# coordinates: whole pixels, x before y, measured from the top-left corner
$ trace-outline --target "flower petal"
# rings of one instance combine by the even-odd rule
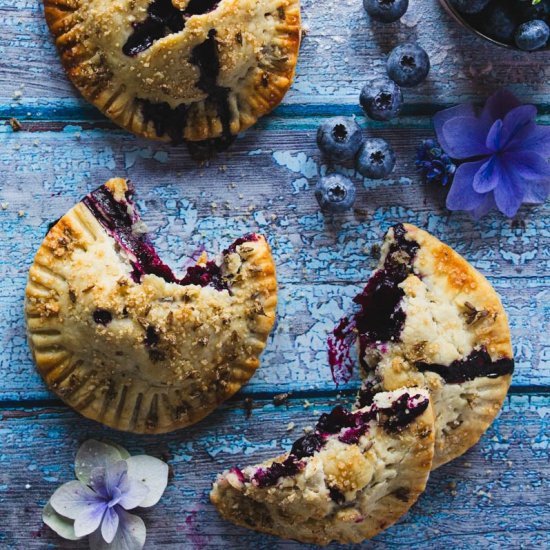
[[[538,153],[544,158],[550,158],[550,126],[540,126],[533,122],[532,122],[517,133],[515,137],[509,142],[506,148],[507,151],[532,151]]]
[[[127,461],[128,465],[128,478],[139,481],[145,484],[149,490],[148,494],[140,504],[141,507],[150,507],[157,503],[160,499],[166,488],[168,480],[168,465],[162,461],[153,457],[146,455],[131,456]]]
[[[503,124],[501,140],[501,144],[503,148],[507,146],[522,130],[534,122],[537,112],[536,106],[531,105],[521,105],[508,113],[503,120]]]
[[[493,190],[498,185],[501,175],[502,167],[498,156],[494,155],[487,160],[476,173],[473,179],[473,189],[478,193],[482,194]]]
[[[508,112],[521,105],[521,102],[512,93],[505,89],[501,89],[493,94],[487,101],[484,107],[480,117],[481,122],[490,127],[496,119],[504,119],[504,118]]]
[[[477,119],[473,117],[456,117],[445,122],[442,129],[442,134],[447,145],[446,153],[453,158],[458,159],[466,159],[477,156],[490,154],[491,152],[486,146],[486,140],[488,129]]]
[[[127,510],[130,510],[139,506],[146,500],[150,492],[148,486],[136,479],[130,478],[127,475],[120,486],[122,495],[119,501],[120,506]]]
[[[146,529],[143,520],[137,516],[128,513],[121,508],[117,508],[117,513],[119,517],[119,526],[114,539],[111,543],[105,542],[99,530],[93,533],[89,538],[90,550],[141,550],[145,544],[146,536]]]
[[[523,201],[524,195],[524,191],[518,179],[509,168],[502,171],[501,180],[493,192],[496,204],[499,210],[508,217],[513,217],[517,212]]]
[[[433,118],[434,129],[440,145],[446,151],[449,146],[446,142],[442,131],[443,125],[450,119],[458,117],[475,117],[475,111],[472,104],[462,104],[451,108],[445,109],[436,113]]]
[[[113,496],[115,488],[119,488],[123,480],[127,476],[128,465],[126,460],[121,460],[113,464],[108,465],[105,471],[105,485],[107,492],[110,496]]]
[[[128,452],[121,448],[106,443],[91,439],[82,444],[77,453],[75,461],[75,470],[76,476],[83,484],[89,484],[92,470],[97,467],[105,467],[109,464],[125,459]]]
[[[550,177],[550,164],[538,154],[534,152],[525,151],[523,152],[519,152],[507,153],[502,156],[509,170],[520,179],[529,180],[544,179]]]
[[[100,467],[92,469],[90,476],[89,486],[98,494],[105,499],[109,499],[109,494],[106,487],[105,482],[105,477],[106,471],[104,467]]]
[[[449,210],[473,210],[479,206],[484,201],[484,195],[476,192],[473,188],[473,181],[476,174],[480,168],[484,165],[484,161],[478,161],[474,162],[461,164],[456,170],[451,188],[447,197],[446,205]]]
[[[116,534],[119,524],[119,516],[114,508],[108,508],[106,511],[101,524],[101,534],[106,543],[110,543],[112,542]]]
[[[85,509],[100,504],[104,503],[103,499],[92,490],[78,481],[71,481],[58,488],[51,497],[50,502],[55,511],[65,517],[70,519],[74,519]]]
[[[101,501],[82,509],[81,510],[75,520],[74,527],[76,536],[85,536],[90,534],[97,530],[101,523],[107,507],[105,502]]]
[[[523,200],[524,203],[533,204],[541,204],[545,202],[548,197],[550,193],[550,180],[539,180],[537,181],[532,181],[526,184],[525,190],[525,194]]]
[[[61,537],[68,540],[79,540],[81,537],[76,536],[74,529],[74,521],[57,513],[51,505],[49,500],[43,510],[42,516],[43,522]]]
[[[492,125],[486,138],[486,147],[493,152],[498,152],[501,148],[503,123],[500,119],[495,121],[493,125]]]
[[[484,198],[478,207],[468,212],[475,220],[479,220],[479,219],[487,214],[492,209],[496,208],[496,204],[494,198],[494,193],[488,193],[483,196]]]

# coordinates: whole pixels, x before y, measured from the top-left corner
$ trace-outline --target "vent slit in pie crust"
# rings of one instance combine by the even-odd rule
[[[292,82],[300,43],[300,19],[299,0],[75,0],[44,0],[46,19],[54,37],[66,72],[81,93],[117,124],[139,135],[172,143],[206,141],[222,147],[279,104]]]
[[[327,544],[332,541],[343,543],[357,543],[372,537],[389,526],[406,513],[424,489],[430,472],[434,449],[434,419],[427,391],[416,388],[403,388],[394,392],[377,394],[371,405],[350,413],[340,406],[321,416],[314,431],[297,440],[289,453],[260,465],[231,469],[218,476],[211,493],[211,500],[224,518],[244,527],[308,543]]]
[[[219,261],[208,260],[205,254],[181,277],[177,277],[159,257],[146,234],[132,199],[132,189],[126,180],[113,179],[87,196],[51,227],[36,255],[29,273],[25,306],[29,341],[38,369],[51,389],[71,406],[84,415],[118,429],[142,433],[160,433],[184,427],[200,420],[247,382],[259,365],[259,358],[274,323],[277,291],[274,264],[268,244],[261,235],[250,234],[240,238],[222,252]]]
[[[349,350],[355,340],[365,381],[358,397],[358,407],[370,404],[377,391],[391,391],[404,386],[420,386],[430,389],[436,420],[435,468],[462,454],[478,441],[500,410],[510,384],[514,366],[507,316],[496,293],[486,279],[458,254],[428,233],[408,224],[399,224],[387,231],[380,262],[361,294],[354,299],[357,309],[353,316],[342,319],[329,340],[329,358],[336,382],[349,379],[353,361]]]

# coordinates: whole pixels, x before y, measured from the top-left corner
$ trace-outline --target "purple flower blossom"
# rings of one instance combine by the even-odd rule
[[[82,445],[77,454],[75,465],[75,470],[78,481],[71,481],[57,489],[44,509],[43,521],[61,536],[71,540],[77,540],[88,535],[90,548],[97,550],[140,550],[144,545],[146,534],[145,525],[141,518],[127,512],[137,507],[150,507],[158,502],[167,485],[168,468],[165,463],[155,458],[144,455],[131,457],[123,447],[109,445],[95,440],[89,440]]]
[[[451,210],[466,210],[478,219],[496,206],[507,217],[513,217],[522,203],[540,204],[545,201],[550,191],[550,167],[547,160],[550,155],[550,127],[538,126],[535,121],[537,110],[533,105],[521,105],[518,99],[507,90],[500,90],[488,99],[479,117],[470,103],[436,113],[434,123],[437,137],[443,149],[451,158],[463,161],[456,170],[453,183],[447,198],[447,207]]]
[[[415,165],[421,176],[424,182],[431,184],[440,184],[444,186],[451,180],[456,168],[448,155],[444,153],[437,141],[433,139],[426,139],[418,146]]]

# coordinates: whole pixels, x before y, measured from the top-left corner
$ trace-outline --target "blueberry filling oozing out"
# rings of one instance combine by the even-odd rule
[[[416,368],[421,372],[433,372],[438,374],[444,379],[446,383],[453,384],[462,383],[480,377],[494,378],[514,373],[514,360],[510,358],[503,358],[493,361],[484,347],[477,350],[473,350],[468,356],[462,359],[453,361],[450,365],[446,366],[438,364],[431,364],[423,362],[419,362],[415,363]]]
[[[131,276],[134,281],[139,283],[144,275],[149,274],[155,275],[170,283],[185,285],[211,286],[220,291],[228,289],[228,283],[223,277],[221,269],[215,262],[210,261],[203,265],[190,266],[182,279],[177,278],[169,267],[159,257],[153,245],[146,234],[136,232],[132,229],[139,220],[132,201],[133,190],[128,191],[124,200],[118,202],[107,187],[102,186],[85,197],[82,201],[98,221],[115,240],[119,246],[129,253],[130,261],[132,267]],[[226,250],[234,250],[240,244],[249,240],[257,240],[259,236],[255,235],[249,239],[245,237],[237,240]]]
[[[187,19],[194,15],[201,15],[212,11],[217,7],[219,0],[191,0],[184,10],[180,10],[173,6],[172,0],[154,0],[149,6],[147,12],[147,16],[144,21],[132,24],[133,31],[122,48],[125,55],[133,57],[150,48],[156,41],[169,35],[183,30]]]
[[[270,487],[276,484],[280,478],[296,475],[306,464],[299,461],[312,455],[321,450],[330,436],[338,434],[338,440],[346,445],[358,444],[360,438],[368,432],[370,422],[381,415],[383,428],[390,432],[398,432],[423,413],[429,405],[429,399],[419,394],[412,396],[405,392],[387,407],[380,407],[373,405],[366,411],[348,412],[341,406],[337,406],[329,413],[324,413],[319,419],[314,432],[295,441],[287,458],[282,462],[274,462],[268,467],[261,467],[253,475],[251,481],[260,488]],[[334,494],[330,489],[331,498],[337,503],[343,502],[341,494]]]
[[[93,312],[93,318],[96,324],[100,324],[104,326],[108,325],[112,320],[112,316],[111,312],[105,309],[99,308]]]
[[[190,151],[198,157],[208,157],[212,149],[223,150],[232,143],[233,139],[230,128],[231,116],[228,99],[229,89],[218,85],[217,81],[220,70],[220,64],[215,29],[211,29],[206,40],[193,48],[189,61],[199,69],[199,78],[196,86],[207,94],[206,105],[206,111],[213,110],[217,112],[221,123],[222,129],[221,138],[193,144]],[[187,120],[188,108],[183,104],[173,108],[165,102],[161,103],[154,103],[147,100],[141,100],[142,108],[142,113],[145,123],[152,122],[158,137],[167,134],[174,145],[181,143],[184,139],[183,135]]]
[[[393,227],[394,241],[391,245],[382,268],[376,271],[360,294],[352,300],[360,307],[354,315],[342,319],[328,340],[329,357],[333,378],[336,383],[346,382],[352,377],[353,361],[350,351],[358,336],[360,344],[360,359],[362,363],[365,350],[370,346],[380,342],[395,341],[399,339],[406,317],[399,305],[405,293],[398,287],[412,271],[412,264],[419,247],[418,243],[405,239],[406,231],[402,224],[398,224]]]

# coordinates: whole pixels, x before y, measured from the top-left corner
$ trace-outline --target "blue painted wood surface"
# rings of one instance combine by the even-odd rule
[[[505,83],[524,100],[538,104],[541,123],[550,123],[548,53],[523,54],[492,48],[454,25],[434,0],[415,0],[403,22],[386,27],[369,23],[359,0],[303,2],[306,31],[296,82],[281,107],[240,138],[229,152],[200,167],[190,159],[185,149],[147,142],[117,129],[78,96],[64,76],[36,0],[1,0],[0,69],[0,118],[18,117],[24,130],[16,133],[7,125],[0,126],[0,270],[4,284],[0,286],[0,371],[0,548],[84,548],[83,544],[65,543],[40,524],[40,509],[57,485],[72,478],[72,463],[78,444],[89,436],[115,438],[134,452],[144,451],[167,459],[175,473],[162,504],[146,514],[149,548],[297,548],[296,544],[250,533],[222,522],[207,501],[208,486],[217,473],[230,465],[257,462],[286,448],[319,411],[353,394],[357,378],[337,393],[331,380],[326,358],[325,337],[375,265],[369,251],[391,223],[406,220],[426,228],[450,244],[487,275],[503,299],[510,318],[518,369],[503,413],[482,441],[465,456],[433,473],[426,495],[399,524],[363,547],[368,548],[541,548],[549,546],[550,500],[549,496],[550,326],[550,252],[549,205],[522,209],[514,222],[493,214],[479,222],[444,209],[444,190],[426,188],[418,180],[412,163],[417,142],[431,135],[430,116],[440,107],[473,98],[479,101]],[[139,204],[162,256],[178,270],[203,243],[212,254],[246,231],[259,230],[269,238],[277,261],[280,292],[277,326],[265,353],[260,371],[234,400],[196,427],[163,437],[135,437],[111,431],[76,416],[49,393],[34,370],[25,341],[22,302],[27,270],[48,226],[86,193],[113,175],[130,177],[137,186]],[[355,211],[328,218],[320,214],[311,190],[318,176],[327,170],[315,146],[315,131],[320,119],[337,114],[356,115],[367,133],[389,139],[398,153],[398,166],[390,179],[376,182],[355,177],[359,190]],[[365,121],[357,104],[358,92],[368,74],[382,71],[386,52],[404,39],[418,39],[431,55],[433,69],[428,83],[406,93],[407,106],[400,120],[386,125]],[[294,391],[288,407],[274,408],[270,397],[282,391]],[[249,421],[244,418],[243,397],[252,396],[256,407]],[[292,433],[285,430],[290,420],[297,424]]]

